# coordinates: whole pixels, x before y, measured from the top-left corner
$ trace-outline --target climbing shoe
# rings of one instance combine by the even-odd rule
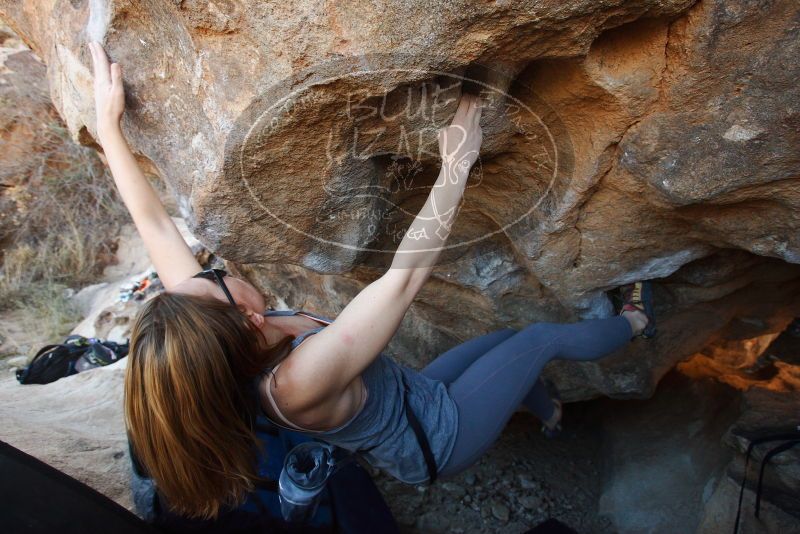
[[[620,291],[623,303],[620,313],[627,311],[641,311],[646,315],[648,322],[644,329],[638,336],[647,339],[654,337],[656,333],[656,325],[653,301],[652,283],[649,281],[636,282],[636,283],[621,287]]]

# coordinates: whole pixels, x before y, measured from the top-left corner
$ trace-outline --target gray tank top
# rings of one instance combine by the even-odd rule
[[[454,446],[457,433],[458,415],[457,408],[444,383],[429,378],[409,368],[398,364],[382,354],[361,374],[367,393],[367,398],[361,410],[351,419],[340,427],[322,432],[288,429],[314,437],[352,452],[358,452],[373,466],[383,470],[405,483],[416,484],[428,481],[428,472],[419,443],[405,413],[405,403],[407,399],[426,435],[439,471],[446,465]],[[294,315],[301,313],[327,323],[331,320],[310,313],[290,310],[269,310],[264,315]],[[298,346],[306,337],[322,330],[325,326],[320,326],[295,338],[292,343],[292,349]],[[408,395],[404,390],[404,379],[409,388]]]

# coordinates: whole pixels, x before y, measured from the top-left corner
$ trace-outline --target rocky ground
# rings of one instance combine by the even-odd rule
[[[484,533],[497,532],[522,533],[549,518],[555,518],[581,533],[603,533],[612,531],[610,521],[598,515],[598,503],[602,487],[600,464],[602,430],[598,422],[590,417],[585,403],[579,406],[569,406],[566,412],[564,433],[556,439],[548,440],[540,433],[538,421],[528,413],[519,413],[514,416],[498,442],[477,464],[459,476],[444,480],[430,487],[411,487],[384,476],[377,479],[401,527],[402,532],[415,533],[440,532],[465,533]]]

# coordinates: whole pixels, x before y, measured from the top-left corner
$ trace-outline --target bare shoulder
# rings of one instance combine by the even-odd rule
[[[337,427],[351,418],[361,406],[364,387],[360,375],[345,390],[336,395],[326,394],[323,388],[315,388],[314,384],[323,382],[308,377],[306,373],[293,373],[293,363],[307,351],[307,347],[297,347],[275,372],[266,374],[259,382],[259,398],[262,406],[268,416],[278,422],[286,423],[312,430],[320,431]],[[281,412],[276,414],[275,407]],[[269,400],[270,395],[275,406]]]

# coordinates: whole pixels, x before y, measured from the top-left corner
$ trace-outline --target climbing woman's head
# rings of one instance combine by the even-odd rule
[[[134,321],[125,380],[125,418],[131,444],[138,459],[174,511],[193,517],[216,517],[221,508],[241,504],[257,477],[255,463],[257,444],[251,425],[257,406],[254,385],[261,371],[286,355],[291,338],[285,338],[269,347],[261,331],[245,311],[213,296],[172,292],[159,295],[146,302]]]

